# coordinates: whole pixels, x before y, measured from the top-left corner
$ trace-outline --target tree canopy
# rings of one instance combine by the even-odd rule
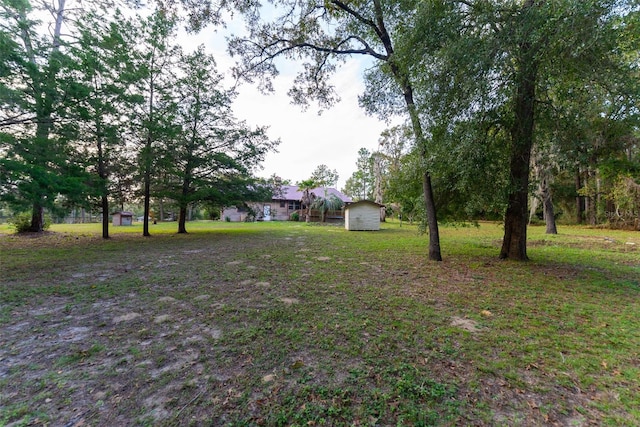
[[[179,231],[184,233],[187,208],[201,202],[226,204],[269,189],[253,176],[266,154],[278,145],[266,137],[266,128],[251,126],[231,115],[234,91],[224,88],[213,59],[201,48],[189,51],[174,42],[179,26],[186,23],[193,31],[222,24],[225,9],[240,12],[247,22],[246,33],[229,39],[229,50],[237,57],[234,76],[270,91],[281,57],[299,62],[301,70],[288,94],[303,107],[316,100],[322,108],[332,106],[340,97],[330,77],[350,55],[368,58],[360,104],[367,112],[385,119],[400,115],[407,124],[383,135],[377,151],[361,150],[355,172],[344,189],[360,198],[385,199],[422,218],[429,233],[429,259],[441,260],[438,220],[503,217],[506,228],[499,257],[526,261],[527,224],[537,215],[535,199],[540,199],[549,228],[558,212],[573,212],[576,222],[634,224],[640,213],[636,192],[640,181],[638,29],[640,6],[635,0],[540,1],[454,0],[345,2],[332,0],[319,4],[284,0],[263,5],[246,1],[159,2],[139,16],[106,9],[101,2],[70,9],[60,0],[48,7],[51,33],[38,18],[47,15],[27,1],[2,0],[0,11],[0,198],[18,210],[32,210],[31,230],[42,230],[44,209],[99,205],[103,215],[103,237],[107,237],[108,205],[124,200],[129,186],[144,203],[144,234],[148,236],[152,200],[175,203],[180,213]],[[322,164],[309,177],[317,186],[334,186],[338,173]]]
[[[42,231],[44,210],[67,209],[78,206],[91,208],[98,200],[103,219],[103,237],[108,238],[109,203],[141,197],[144,205],[144,235],[149,235],[152,197],[161,202],[167,198],[178,204],[183,218],[186,207],[201,202],[220,205],[241,199],[248,200],[273,188],[253,177],[267,153],[279,144],[266,138],[266,127],[253,127],[234,118],[230,111],[234,92],[224,88],[213,59],[201,49],[186,53],[175,42],[175,35],[181,18],[169,8],[160,8],[141,15],[103,7],[102,1],[67,9],[65,0],[57,0],[44,11],[26,1],[3,1],[0,5],[0,107],[0,200],[7,202],[18,212],[29,209],[32,213],[31,231]],[[51,35],[39,18],[47,16],[46,11],[53,17]],[[186,231],[180,220],[180,232]]]

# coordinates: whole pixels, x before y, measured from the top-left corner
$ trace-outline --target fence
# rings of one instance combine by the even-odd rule
[[[324,218],[324,222],[329,223],[339,223],[344,222],[344,210],[330,210],[325,213]],[[310,222],[321,222],[322,217],[321,215],[321,211],[312,209],[310,213]],[[303,209],[299,211],[300,217],[300,221],[306,221],[307,209]]]

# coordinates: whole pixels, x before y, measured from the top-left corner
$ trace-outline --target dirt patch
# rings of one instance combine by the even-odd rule
[[[606,425],[595,401],[612,408],[621,424],[636,425],[634,415],[624,412],[624,402],[635,402],[637,381],[626,374],[637,369],[637,346],[629,347],[637,320],[637,291],[629,285],[618,293],[605,271],[573,266],[500,263],[492,257],[451,255],[442,263],[428,263],[424,254],[424,240],[410,240],[410,249],[359,254],[351,235],[334,232],[331,238],[302,226],[298,234],[289,232],[286,250],[273,250],[285,240],[278,230],[262,234],[153,237],[149,239],[117,237],[101,248],[102,242],[46,237],[1,242],[3,254],[40,251],[50,254],[31,265],[13,255],[0,294],[0,425],[213,425],[311,425],[323,418],[328,425],[374,424],[379,425]],[[606,290],[579,280],[592,274],[605,278]],[[606,352],[608,368],[590,356],[592,350]],[[103,260],[115,247],[127,261]],[[590,369],[586,387],[579,377]],[[598,314],[597,307],[613,308]]]
[[[453,317],[451,321],[451,325],[465,330],[469,332],[476,333],[481,331],[481,329],[476,321],[466,318],[457,317]]]
[[[139,313],[132,312],[119,316],[118,316],[113,319],[113,323],[118,324],[124,322],[128,322],[138,318],[141,316]]]

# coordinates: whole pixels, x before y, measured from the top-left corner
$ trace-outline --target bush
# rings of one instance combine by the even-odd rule
[[[300,216],[298,212],[293,212],[290,216],[290,220],[293,221],[299,221]]]
[[[205,212],[205,217],[210,220],[220,220],[221,218],[221,213],[219,209],[215,208],[216,209],[207,209]]]
[[[16,231],[17,233],[21,233],[28,232],[31,226],[32,213],[28,212],[14,214],[14,215],[8,222]],[[44,219],[43,229],[46,230],[50,228],[51,222],[50,218],[46,215]]]

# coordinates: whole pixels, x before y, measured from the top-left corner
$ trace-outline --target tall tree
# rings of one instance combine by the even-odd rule
[[[166,171],[174,184],[164,194],[177,201],[179,208],[178,233],[186,233],[187,210],[190,204],[201,201],[223,205],[238,200],[246,201],[256,199],[250,193],[261,193],[265,188],[252,178],[252,173],[264,159],[266,153],[277,146],[278,141],[268,141],[265,128],[252,129],[245,123],[234,118],[231,109],[233,93],[222,88],[223,76],[216,72],[214,58],[206,54],[202,46],[190,54],[182,55],[179,65],[180,72],[175,87],[178,104],[177,119],[180,129],[175,138],[167,140],[162,153],[168,160]]]
[[[373,194],[374,179],[373,174],[373,158],[371,152],[367,149],[363,147],[358,150],[358,158],[356,162],[356,166],[357,170],[347,179],[343,192],[348,195],[356,199],[361,200],[372,198]]]
[[[3,0],[0,4],[0,18],[2,49],[10,54],[8,59],[3,58],[0,89],[9,97],[3,99],[1,123],[5,134],[1,139],[5,144],[3,150],[7,153],[0,161],[4,182],[1,197],[16,207],[31,209],[32,215],[30,231],[38,232],[43,230],[45,208],[53,209],[59,195],[75,198],[86,192],[86,178],[82,168],[78,165],[68,138],[60,132],[60,125],[66,106],[66,88],[61,83],[61,70],[68,66],[69,58],[63,50],[62,27],[66,15],[65,0],[54,1],[46,8],[52,17],[52,32],[45,37],[40,33],[41,24],[34,18],[39,11],[33,9],[29,1],[11,1]]]
[[[131,78],[135,83],[131,85],[130,95],[139,97],[144,100],[133,114],[137,126],[138,162],[143,185],[142,194],[144,210],[143,218],[143,236],[150,236],[149,225],[152,189],[152,183],[155,171],[156,151],[159,141],[173,137],[177,129],[175,121],[176,105],[171,90],[175,78],[172,74],[179,55],[179,49],[175,44],[175,38],[177,21],[175,16],[164,9],[158,9],[145,18],[139,16],[118,24],[122,26],[118,31],[131,37],[129,43],[137,47],[131,54],[132,58],[127,64],[128,68],[121,72],[131,74]]]
[[[69,54],[74,58],[74,69],[68,74],[69,85],[75,87],[78,94],[69,115],[74,119],[78,144],[83,146],[86,154],[87,167],[97,175],[95,182],[99,196],[102,219],[102,238],[109,239],[109,208],[110,184],[112,171],[122,166],[117,163],[127,162],[122,156],[127,125],[126,112],[131,110],[132,100],[126,94],[128,86],[132,83],[128,78],[129,74],[119,72],[125,68],[132,48],[118,31],[121,27],[115,24],[104,24],[103,16],[88,11],[77,24],[78,37]],[[116,13],[114,17],[115,21],[124,19],[120,13]]]
[[[322,4],[288,0],[278,4],[281,15],[269,22],[260,22],[260,5],[251,3],[243,9],[249,21],[247,38],[235,38],[230,44],[230,49],[241,56],[241,63],[237,70],[238,75],[250,80],[259,78],[264,88],[271,88],[270,78],[278,72],[274,61],[281,56],[296,60],[306,58],[303,69],[296,79],[296,84],[289,92],[295,102],[305,105],[313,98],[319,101],[321,106],[329,106],[339,99],[329,80],[330,76],[347,56],[362,55],[373,59],[380,73],[389,76],[398,98],[402,99],[400,108],[394,111],[409,118],[413,130],[415,143],[424,159],[429,156],[424,132],[414,98],[414,86],[406,65],[395,53],[395,38],[409,17],[413,16],[418,2],[395,3],[376,0],[369,2],[343,2],[339,0],[330,0]],[[429,260],[441,260],[440,240],[430,172],[425,168],[422,175],[425,209],[427,213],[429,232]],[[378,109],[370,105],[372,111]]]
[[[607,70],[615,69],[618,61],[616,47],[618,12],[623,13],[631,7],[630,2],[601,0],[554,2],[525,0],[516,2],[485,1],[423,2],[417,25],[409,31],[401,53],[413,57],[412,75],[423,75],[418,88],[421,107],[428,104],[437,107],[442,113],[427,108],[423,110],[435,125],[429,128],[432,136],[449,135],[458,129],[466,129],[466,133],[482,144],[501,140],[507,160],[505,232],[499,257],[520,260],[528,259],[526,248],[529,181],[531,153],[535,142],[535,132],[541,110],[553,105],[540,102],[560,75],[570,76],[574,82],[590,86],[604,83],[603,75],[612,76]],[[423,29],[436,23],[442,37],[436,37],[424,46]],[[450,151],[464,153],[463,145],[453,144]]]
[[[326,187],[330,187],[335,186],[339,178],[339,173],[334,169],[330,169],[326,164],[322,164],[317,166],[312,173],[310,179],[314,181],[317,186]]]

